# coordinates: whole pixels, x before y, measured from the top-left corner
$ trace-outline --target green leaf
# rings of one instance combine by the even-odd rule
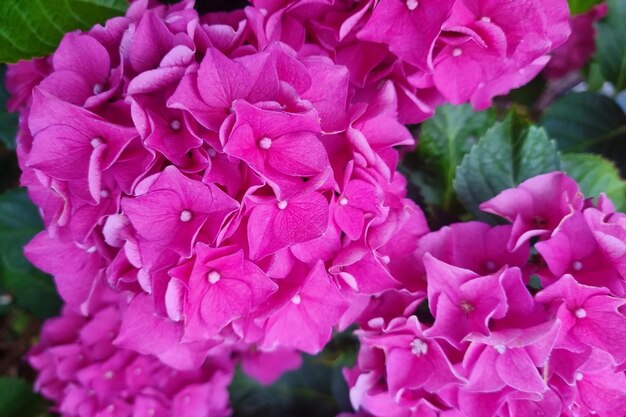
[[[44,405],[42,400],[32,391],[32,387],[24,379],[14,378],[0,377],[0,416],[5,417],[35,417],[41,415],[44,411]]]
[[[550,140],[544,130],[535,126],[529,127],[513,115],[509,115],[505,120],[493,125],[464,158],[457,170],[454,185],[459,199],[466,209],[479,219],[492,222],[492,217],[480,211],[478,207],[481,203],[493,197],[502,191],[515,186],[527,179],[540,174],[560,169],[560,161],[555,142]]]
[[[13,295],[17,304],[27,309],[40,318],[46,318],[57,314],[61,304],[60,300],[55,290],[52,279],[34,268],[25,258],[23,254],[23,246],[37,233],[44,228],[37,209],[31,202],[23,189],[9,191],[0,196],[0,284]]]
[[[603,192],[611,199],[619,211],[626,211],[626,182],[621,178],[615,165],[610,161],[597,155],[589,154],[572,154],[566,154],[562,156],[563,170],[570,176],[577,181],[583,193],[588,197],[596,197]]]
[[[5,264],[0,264],[0,279],[3,285],[11,294],[15,300],[16,304],[26,309],[39,318],[44,319],[58,315],[62,304],[51,277],[32,267],[21,269],[16,269],[9,267]]]
[[[336,334],[322,352],[316,356],[303,355],[304,359],[302,367],[295,371],[284,374],[279,380],[270,386],[264,386],[249,378],[238,371],[229,389],[235,417],[325,417],[337,415],[340,411],[352,411],[348,388],[342,374],[342,368],[354,366],[359,343],[353,333],[354,328],[349,328],[343,332]]]
[[[6,65],[0,65],[0,141],[9,149],[15,149],[15,138],[17,131],[18,119],[17,114],[8,113],[6,105],[9,95],[5,87],[4,82],[6,70]]]
[[[270,386],[264,386],[247,377],[239,371],[230,387],[231,396],[234,412],[234,417],[282,417],[287,416],[310,417],[324,417],[336,415],[342,410],[332,394],[331,383],[333,376],[333,368],[322,364],[315,358],[306,356],[302,367],[299,370],[285,374],[277,382]]]
[[[427,204],[440,207],[449,212],[455,201],[453,184],[456,168],[464,156],[481,135],[494,123],[495,117],[491,111],[479,112],[474,112],[469,105],[456,106],[446,105],[439,108],[434,117],[423,123],[421,128],[418,151],[419,155],[419,161],[416,165],[421,169],[411,175],[413,181],[418,185]]]
[[[540,74],[523,86],[513,90],[507,95],[507,100],[531,108],[533,108],[539,100],[544,92],[547,85],[546,79]]]
[[[609,12],[606,18],[598,24],[598,34],[596,42],[597,48],[597,59],[602,73],[605,79],[613,84],[618,92],[626,87],[626,1],[622,0],[607,0],[608,8]]]
[[[63,35],[68,32],[77,29],[85,30],[112,17],[123,14],[129,3],[125,0],[1,0],[0,5],[0,62],[15,62],[21,59],[29,59],[33,57],[47,55],[54,51]]]
[[[574,15],[583,13],[589,10],[594,6],[603,0],[568,0],[569,5],[571,14]]]
[[[587,92],[571,93],[554,102],[547,110],[541,119],[540,123],[547,131],[551,138],[556,139],[560,150],[567,152],[578,152],[587,150],[592,147],[608,142],[620,136],[626,136],[626,116],[618,104],[610,98],[597,93]]]
[[[23,246],[30,241],[33,236],[44,228],[37,208],[31,203],[24,189],[14,189],[0,195],[0,256],[6,264],[15,269],[26,268],[30,265],[23,255]]]

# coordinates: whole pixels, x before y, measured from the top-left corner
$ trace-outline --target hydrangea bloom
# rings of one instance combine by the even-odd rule
[[[173,415],[190,416],[230,416],[227,387],[233,377],[233,365],[228,350],[217,352],[200,367],[186,371],[177,370],[162,363],[158,358],[117,347],[112,343],[117,335],[126,306],[118,301],[116,295],[106,291],[93,305],[92,314],[86,317],[66,308],[61,316],[47,321],[43,329],[40,342],[30,352],[29,361],[39,374],[34,388],[56,403],[56,411],[66,417],[116,416],[155,416],[165,417]]]
[[[336,329],[358,322],[372,341],[373,373],[382,355],[397,348],[375,332],[411,338],[411,355],[437,352],[437,358],[416,361],[415,367],[450,368],[439,378],[410,379],[393,381],[392,395],[424,413],[435,413],[438,402],[418,400],[421,392],[441,390],[442,401],[455,404],[467,395],[450,387],[472,380],[472,363],[460,370],[458,350],[471,344],[501,346],[500,338],[520,350],[501,361],[523,361],[526,367],[543,367],[544,358],[530,353],[532,343],[549,339],[559,326],[543,329],[541,312],[520,291],[530,271],[525,264],[531,237],[545,237],[555,230],[563,215],[582,207],[582,200],[557,178],[545,185],[562,191],[547,225],[534,223],[533,201],[546,193],[530,184],[523,214],[495,200],[491,207],[515,218],[515,225],[491,230],[477,223],[466,226],[483,244],[474,246],[463,241],[464,225],[419,240],[428,230],[422,211],[406,196],[406,180],[396,171],[400,148],[414,146],[414,138],[403,124],[423,121],[439,104],[469,102],[479,109],[489,105],[492,98],[526,82],[546,65],[546,54],[564,41],[569,33],[566,0],[510,2],[505,8],[493,0],[399,1],[257,0],[243,10],[199,16],[190,0],[167,6],[141,0],[133,2],[127,13],[87,32],[67,34],[53,57],[10,67],[8,81],[14,97],[11,106],[21,112],[18,156],[24,172],[22,182],[41,211],[46,227],[25,249],[29,260],[52,275],[66,304],[66,315],[102,316],[99,294],[108,287],[121,297],[115,349],[153,357],[182,372],[200,369],[219,349],[243,352],[244,367],[264,383],[299,364],[298,351],[318,353]],[[459,301],[466,310],[447,316],[455,319],[476,311],[454,332],[439,319],[430,329],[410,319],[391,320],[409,314],[426,296],[442,316]],[[505,332],[508,326],[521,326],[520,317],[530,314],[537,333],[524,338]],[[607,241],[595,236],[597,249],[621,267],[621,259]],[[515,383],[504,377],[498,400],[506,402]],[[366,408],[375,414],[366,382],[359,382]],[[495,319],[504,332],[492,341],[489,325]],[[492,298],[481,294],[486,286],[498,289]],[[446,277],[452,277],[461,288],[445,286]],[[552,267],[537,273],[551,280]],[[527,398],[515,398],[516,407],[525,407]],[[602,223],[599,231],[622,226]],[[276,367],[276,354],[289,358]],[[424,261],[415,254],[432,252]],[[161,337],[150,337],[155,328]]]
[[[607,4],[601,3],[588,11],[570,18],[571,35],[567,41],[552,52],[550,61],[546,67],[544,73],[549,78],[559,78],[573,71],[580,69],[589,61],[595,50],[595,41],[596,31],[593,25],[607,15]]]
[[[398,153],[392,147],[414,143],[409,131],[397,121],[398,95],[390,82],[356,89],[345,66],[337,64],[328,51],[305,52],[313,45],[292,45],[280,39],[271,40],[241,28],[257,24],[252,8],[231,14],[225,23],[198,16],[189,2],[150,8],[142,1],[133,3],[126,16],[110,20],[106,26],[66,36],[51,61],[50,73],[34,89],[31,102],[23,100],[23,136],[19,143],[24,183],[41,209],[47,229],[26,248],[27,255],[38,267],[55,275],[60,292],[69,306],[88,314],[94,290],[103,281],[114,289],[150,294],[155,312],[178,323],[181,343],[208,346],[234,338],[270,351],[284,346],[314,353],[322,349],[354,298],[399,285],[391,270],[415,249],[415,239],[427,231],[421,210],[404,197],[404,179],[394,172]],[[68,262],[58,262],[48,247],[73,253]],[[284,320],[299,321],[318,316],[308,327],[293,326]],[[407,223],[413,225],[401,245],[395,244]],[[33,74],[22,71],[23,84],[36,84]],[[325,294],[325,315],[320,315],[320,294]],[[177,364],[182,368],[199,364],[200,354],[193,363]],[[381,122],[393,129],[380,129]],[[14,78],[21,72],[13,67]]]
[[[526,417],[530,415],[553,417],[611,416],[620,414],[626,405],[626,349],[626,323],[622,259],[626,251],[624,213],[617,213],[604,195],[595,202],[584,199],[575,182],[563,174],[556,172],[533,178],[483,204],[484,208],[512,220],[514,225],[492,227],[478,223],[455,224],[422,237],[415,255],[422,260],[425,277],[412,285],[413,299],[408,298],[403,311],[383,303],[374,304],[359,320],[364,329],[358,331],[361,347],[356,367],[345,371],[354,408],[378,416]],[[415,314],[415,304],[422,301],[425,290],[431,317]],[[542,288],[530,287],[532,274],[538,277]],[[493,241],[481,245],[487,235],[493,235]],[[532,244],[538,255],[529,256]],[[555,200],[548,206],[544,198]]]

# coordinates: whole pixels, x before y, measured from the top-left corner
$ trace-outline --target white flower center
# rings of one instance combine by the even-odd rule
[[[411,350],[412,353],[417,356],[426,355],[428,351],[428,345],[420,339],[419,338],[415,338],[410,344]]]
[[[93,90],[92,90],[94,95],[96,95],[100,94],[103,90],[103,85],[98,83],[93,86]]]
[[[494,348],[499,354],[504,354],[506,351],[506,347],[502,345],[495,345]]]
[[[103,144],[103,140],[100,138],[96,137],[92,139],[91,139],[90,143],[93,148],[97,148],[99,146]]]
[[[462,55],[462,53],[463,53],[461,48],[454,48],[452,51],[452,56],[454,57],[458,57]]]
[[[587,315],[586,311],[582,308],[578,308],[575,312],[575,315],[576,317],[581,319],[586,317]]]
[[[279,209],[284,210],[287,206],[288,205],[287,201],[283,200],[278,202],[277,205]]]
[[[581,381],[583,378],[583,374],[581,372],[577,372],[575,375],[575,379],[578,381]]]
[[[348,199],[346,197],[342,197],[341,199],[340,197],[339,204],[343,206],[344,206],[348,204]]]
[[[113,378],[114,374],[114,372],[112,371],[109,371],[105,372],[103,376],[104,376],[105,379],[109,380]]]
[[[272,143],[272,141],[271,139],[267,137],[264,137],[258,141],[258,146],[262,149],[267,150],[271,147]]]
[[[411,11],[415,10],[419,5],[419,4],[418,0],[407,0],[406,3],[407,8]]]
[[[573,261],[575,262],[572,262],[571,266],[574,271],[578,271],[582,270],[583,266],[582,262],[578,261]]]
[[[185,222],[189,222],[192,218],[193,216],[191,211],[187,210],[183,210],[180,214],[180,221]]]
[[[175,119],[177,120],[173,120],[170,124],[170,127],[174,130],[176,131],[181,129],[182,125],[180,121],[180,120]]]
[[[291,300],[292,303],[298,305],[302,302],[302,299],[300,295],[298,294],[297,294],[293,296]]]
[[[385,264],[389,264],[391,260],[389,256],[385,255],[380,258],[383,263]]]
[[[219,281],[221,277],[220,273],[214,270],[213,270],[208,273],[207,278],[209,283],[214,284],[218,282]]]
[[[491,18],[486,16],[485,16],[480,19],[480,20],[486,23],[491,23]]]
[[[465,301],[461,301],[460,306],[462,310],[466,313],[469,313],[475,309],[473,305],[473,304],[468,301],[464,300]]]
[[[110,194],[107,190],[103,189],[102,191],[101,189],[100,195],[102,198],[106,198],[110,196]]]

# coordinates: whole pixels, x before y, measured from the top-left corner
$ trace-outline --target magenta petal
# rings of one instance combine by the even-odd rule
[[[523,391],[528,392],[542,393],[546,391],[547,387],[537,369],[524,349],[508,349],[496,359],[496,369],[499,375],[505,383],[513,388]]]
[[[328,220],[328,203],[321,193],[314,192],[306,194],[298,195],[281,202],[271,200],[254,208],[248,222],[248,235],[250,247],[250,254],[253,259],[260,259],[294,243],[305,242],[319,237],[326,231]]]

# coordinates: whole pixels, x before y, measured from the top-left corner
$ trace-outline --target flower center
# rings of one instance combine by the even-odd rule
[[[293,296],[291,300],[292,303],[298,305],[301,303],[302,299],[300,295],[298,294],[297,294]]]
[[[102,191],[101,189],[100,195],[102,198],[106,198],[110,196],[110,194],[107,190],[103,189]]]
[[[480,20],[486,23],[491,23],[491,18],[486,16],[485,16],[480,19]]]
[[[575,379],[578,381],[581,381],[583,378],[583,374],[581,372],[577,372],[575,375]]]
[[[93,90],[92,90],[94,95],[96,95],[100,94],[103,90],[103,85],[98,83],[93,86]]]
[[[348,204],[348,199],[346,197],[342,197],[341,199],[340,197],[339,204],[342,206],[344,206]]]
[[[587,315],[586,310],[582,309],[584,308],[579,308],[575,311],[575,315],[576,317],[581,319],[586,317]]]
[[[495,345],[494,348],[499,354],[504,354],[506,351],[506,347],[503,345]]]
[[[454,48],[452,51],[452,56],[454,57],[458,57],[462,55],[462,53],[463,53],[461,48]]]
[[[285,200],[277,202],[277,205],[279,209],[284,210],[287,206],[288,204],[286,200]]]
[[[487,261],[485,264],[485,268],[490,271],[494,271],[496,268],[496,264],[492,261]]]
[[[572,262],[571,266],[574,271],[578,271],[582,270],[583,266],[582,262],[578,261],[573,261],[575,262]]]
[[[187,210],[183,210],[180,214],[180,221],[185,222],[189,222],[192,218],[193,216],[191,211]]]
[[[180,121],[180,120],[175,119],[170,123],[170,127],[174,130],[177,131],[181,129],[182,125]]]
[[[407,8],[411,11],[415,10],[419,5],[419,4],[418,0],[407,0],[406,3]]]
[[[461,300],[460,306],[462,310],[466,313],[470,313],[471,312],[475,309],[473,305],[473,304],[466,300],[462,301]]]
[[[213,270],[209,272],[207,276],[208,281],[210,284],[214,284],[217,283],[221,278],[221,274],[217,271]]]
[[[270,148],[272,144],[272,139],[271,139],[267,137],[264,137],[258,141],[258,146],[262,149],[266,150],[270,149]]]
[[[422,355],[426,355],[428,351],[428,345],[418,338],[416,338],[410,343],[411,351],[412,353],[418,357]]]
[[[96,137],[92,139],[91,139],[90,143],[93,148],[97,148],[99,146],[103,144],[103,140],[100,138]]]

